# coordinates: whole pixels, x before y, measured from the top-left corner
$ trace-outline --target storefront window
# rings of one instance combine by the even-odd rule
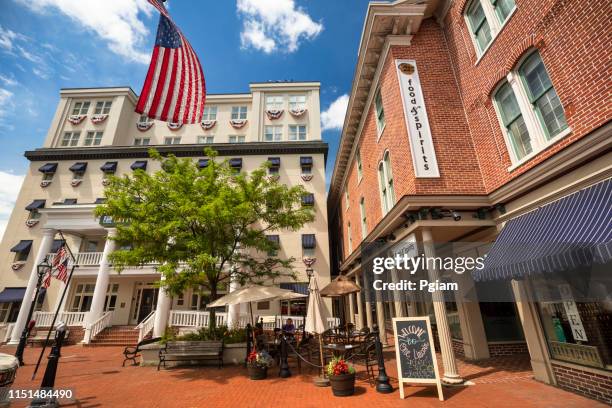
[[[517,341],[524,341],[524,336],[515,303],[510,301],[501,301],[503,300],[509,300],[514,298],[509,281],[490,281],[488,282],[477,282],[476,287],[479,299],[493,299],[491,294],[495,294],[493,298],[501,300],[499,301],[480,302],[479,305],[486,335],[488,342]]]

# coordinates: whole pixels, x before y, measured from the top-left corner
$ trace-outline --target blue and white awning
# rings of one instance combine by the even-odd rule
[[[483,269],[474,271],[473,276],[476,281],[520,278],[534,274],[558,272],[612,261],[612,178],[560,199],[507,222],[487,256]]]
[[[6,287],[0,294],[0,303],[4,303],[21,302],[24,296],[26,289],[25,287]]]

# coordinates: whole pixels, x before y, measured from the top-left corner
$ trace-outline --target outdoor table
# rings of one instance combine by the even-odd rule
[[[0,353],[0,387],[2,391],[0,393],[0,404],[5,405],[3,404],[8,403],[8,391],[10,387],[14,381],[16,372],[18,368],[18,360],[13,356],[8,354]]]
[[[343,343],[341,344],[329,344],[323,345],[323,349],[330,350],[334,356],[335,357],[344,359],[347,353],[357,348],[359,346],[354,344]]]

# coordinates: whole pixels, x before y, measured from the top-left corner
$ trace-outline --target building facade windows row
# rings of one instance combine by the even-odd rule
[[[472,0],[467,7],[464,16],[473,42],[478,56],[483,55],[510,17],[516,8],[515,0]]]
[[[395,204],[395,195],[393,181],[393,177],[389,150],[384,153],[383,159],[378,166],[378,174],[382,211],[383,216],[387,214]]]
[[[72,115],[76,116],[80,116],[87,115],[89,111],[91,105],[91,101],[79,101],[74,103],[72,110]],[[112,104],[113,101],[107,100],[105,101],[97,101],[94,110],[94,115],[109,115]]]

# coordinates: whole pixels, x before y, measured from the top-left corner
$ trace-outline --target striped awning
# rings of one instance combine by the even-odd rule
[[[478,281],[520,278],[534,274],[559,272],[599,264],[603,264],[612,261],[612,178],[567,196],[507,222],[487,256],[483,269],[473,271],[473,278]]]
[[[77,162],[68,169],[71,171],[77,173],[82,173],[86,171],[87,165],[89,163],[85,162]]]

